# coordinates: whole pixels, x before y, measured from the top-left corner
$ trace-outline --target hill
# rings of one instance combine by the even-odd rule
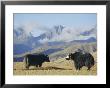
[[[74,52],[78,50],[76,49],[81,49],[92,54],[92,53],[97,51],[97,43],[95,42],[91,42],[93,43],[72,43],[67,45],[61,46],[55,45],[57,46],[50,46],[40,47],[36,49],[31,51],[32,52],[27,52],[23,54],[18,55],[14,55],[14,59],[15,57],[14,61],[23,61],[23,58],[22,57],[27,54],[30,53],[34,54],[32,53],[36,54],[34,53],[41,53],[48,54],[51,61],[55,61],[54,60],[66,57],[69,53],[74,53]]]

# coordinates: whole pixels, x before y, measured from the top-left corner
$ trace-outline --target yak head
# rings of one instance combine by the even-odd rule
[[[74,52],[76,53],[71,53],[67,56],[69,57],[65,59],[67,60],[74,60],[75,58],[76,57],[80,55],[82,53],[78,52]]]
[[[49,57],[48,55],[45,55],[45,60],[46,62],[50,62]]]
[[[71,53],[64,59],[69,60],[71,60],[72,56],[72,53]]]

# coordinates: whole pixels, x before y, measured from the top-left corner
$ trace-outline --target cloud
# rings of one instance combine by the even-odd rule
[[[40,35],[41,34],[50,30],[50,29],[43,25],[42,25],[36,21],[30,21],[26,22],[22,22],[18,24],[14,24],[14,30],[19,30],[19,28],[22,28],[25,34],[28,36],[30,35],[30,32],[34,37],[35,35],[35,37]]]
[[[81,35],[81,33],[87,31],[91,30],[91,28],[87,29],[89,30],[86,29],[86,30],[82,28],[82,29],[77,28],[73,28],[65,27],[59,36],[57,33],[56,34],[54,30],[53,35],[51,39],[46,38],[39,41],[39,42],[43,43],[48,42],[69,42],[75,40],[82,40],[83,38],[83,40],[87,39],[91,37],[95,37],[96,39],[96,34],[94,33],[90,34],[87,36]]]
[[[69,42],[75,40],[86,39],[90,37],[96,37],[96,36],[95,32],[94,34],[91,34],[87,36],[81,35],[82,32],[83,34],[83,32],[91,30],[92,27],[93,29],[93,26],[89,27],[88,26],[86,27],[87,26],[82,27],[84,26],[74,27],[67,27],[65,26],[60,35],[57,34],[54,28],[55,27],[50,28],[40,24],[39,22],[35,21],[31,21],[27,22],[22,23],[24,22],[22,22],[18,24],[15,24],[14,28],[15,30],[19,30],[19,27],[23,29],[24,34],[22,35],[29,36],[30,36],[31,33],[31,37],[32,36],[36,37],[44,33],[48,36],[49,35],[50,35],[52,31],[52,37],[50,39],[46,38],[39,40],[40,43],[51,42],[55,42],[55,41],[59,42],[63,41],[61,42]]]

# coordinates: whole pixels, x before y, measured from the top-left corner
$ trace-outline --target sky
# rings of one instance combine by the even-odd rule
[[[78,13],[80,14],[72,13],[32,13],[34,14],[30,13],[19,13],[17,14],[18,13],[14,14],[14,29],[16,29],[18,27],[23,26],[25,30],[27,33],[28,34],[30,32],[34,33],[32,34],[37,36],[40,35],[42,33],[42,29],[51,29],[53,26],[58,25],[63,25],[68,27],[72,27],[81,29],[81,30],[85,28],[86,29],[91,28],[95,25],[97,24],[97,14],[93,13]]]

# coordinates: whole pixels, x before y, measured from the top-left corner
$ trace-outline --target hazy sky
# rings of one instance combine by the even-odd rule
[[[51,28],[56,25],[63,25],[69,27],[74,27],[82,29],[85,29],[83,28],[88,29],[89,27],[89,29],[93,27],[93,26],[97,24],[97,14],[93,13],[91,14],[89,13],[90,14],[85,13],[87,14],[82,13],[84,14],[68,13],[69,14],[65,13],[66,14],[59,13],[51,14],[53,13],[48,14],[50,13],[37,13],[31,14],[33,13],[29,14],[25,13],[26,14],[21,13],[21,15],[19,12],[18,14],[14,14],[14,30],[17,27],[24,26],[24,27],[27,32],[28,33],[32,31],[34,31],[33,33],[37,35],[39,35],[42,31],[42,29],[47,28]],[[36,32],[36,29],[40,29],[38,30]]]
[[[63,25],[72,26],[87,25],[91,25],[96,24],[96,14],[73,14],[75,13],[71,14],[73,13],[67,14],[58,14],[60,13],[56,14],[46,14],[48,13],[44,14],[45,13],[41,14],[43,13],[39,14],[41,13],[37,14],[14,14],[14,22],[15,24],[19,24],[23,22],[24,23],[28,21],[35,21],[39,23],[40,24],[46,25],[47,26],[51,26],[60,24]]]

